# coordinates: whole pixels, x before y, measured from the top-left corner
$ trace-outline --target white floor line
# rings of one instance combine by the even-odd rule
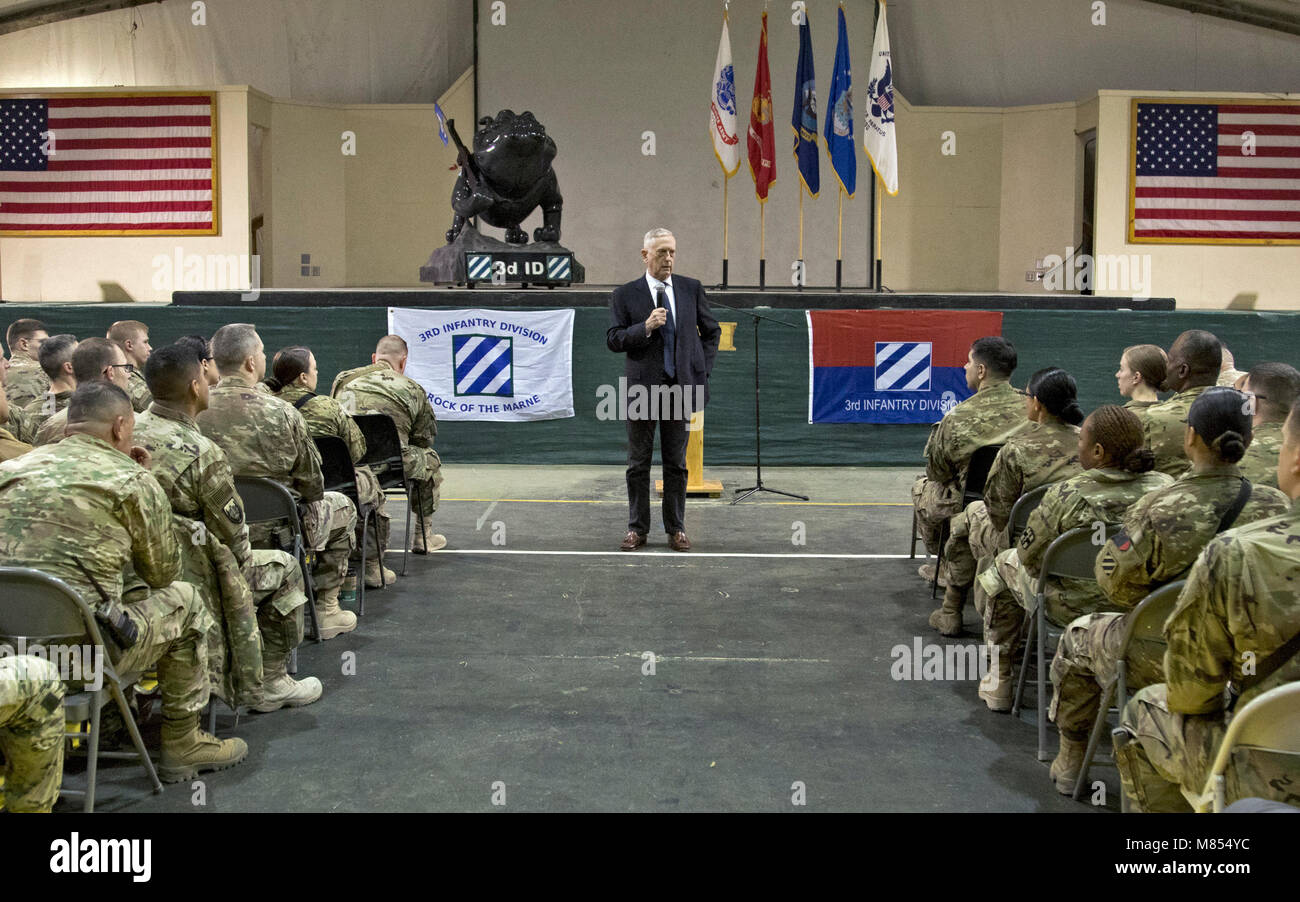
[[[911,556],[905,554],[799,553],[745,553],[673,552],[639,551],[633,552],[611,551],[567,551],[488,549],[455,549],[445,548],[432,553],[429,557],[451,554],[526,555],[587,556],[610,556],[623,557],[630,561],[646,557],[671,557],[683,559],[706,557],[729,558],[772,558],[853,559],[906,559]]]

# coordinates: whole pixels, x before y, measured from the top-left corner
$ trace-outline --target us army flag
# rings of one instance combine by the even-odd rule
[[[421,384],[438,419],[519,422],[573,417],[572,358],[573,310],[541,311],[503,311],[479,309],[435,310],[388,308],[389,333],[401,336],[409,346],[406,375]]]
[[[888,194],[892,196],[898,194],[898,170],[892,65],[886,21],[886,4],[881,1],[868,77],[868,99],[864,120],[864,149],[868,155],[875,171],[881,179]]]
[[[738,170],[740,163],[736,95],[727,16],[725,12],[711,86],[710,127],[714,151],[726,177],[730,178]]]

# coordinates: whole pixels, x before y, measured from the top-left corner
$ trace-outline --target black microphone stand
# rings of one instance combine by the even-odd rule
[[[761,426],[759,346],[759,322],[764,320],[788,327],[798,329],[797,325],[747,310],[733,307],[710,299],[709,303],[711,307],[718,307],[751,317],[754,325],[754,373],[756,482],[754,486],[734,490],[738,496],[729,504],[734,505],[759,492],[767,492],[807,501],[809,497],[801,495],[770,488],[764,486],[761,473]]]

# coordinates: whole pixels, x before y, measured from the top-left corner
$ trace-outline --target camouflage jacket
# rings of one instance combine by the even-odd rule
[[[51,381],[36,361],[23,357],[12,358],[5,383],[6,393],[12,406],[21,408],[44,395],[49,389]]]
[[[264,391],[257,391],[252,383],[239,376],[226,376],[210,392],[209,408],[198,416],[197,423],[202,432],[224,450],[231,469],[236,475],[270,478],[288,487],[306,504],[322,499],[324,491],[320,457],[302,416],[292,406]]]
[[[131,400],[133,408],[137,414],[147,410],[153,399],[146,382],[138,367],[128,375],[128,384],[126,390]]]
[[[1133,607],[1155,588],[1180,578],[1216,533],[1219,522],[1238,496],[1241,472],[1235,465],[1224,465],[1184,475],[1172,484],[1145,495],[1124,514],[1121,530],[1104,545],[1096,560],[1095,573],[1099,586],[1114,608],[1125,610]],[[1280,514],[1289,508],[1288,498],[1275,488],[1253,485],[1252,494],[1233,525],[1240,526]]]
[[[1162,403],[1159,401],[1145,401],[1134,399],[1130,399],[1122,406],[1140,417],[1142,417],[1145,411],[1157,404]]]
[[[1190,462],[1185,454],[1183,445],[1188,413],[1193,402],[1211,386],[1196,386],[1185,390],[1158,404],[1149,406],[1142,417],[1146,447],[1152,450],[1156,458],[1156,469],[1177,478],[1190,469]]]
[[[102,599],[74,561],[80,561],[113,601],[122,599],[124,568],[129,566],[149,587],[162,588],[181,577],[181,553],[173,529],[171,506],[159,482],[136,462],[100,439],[77,433],[56,444],[38,448],[0,466],[0,562],[6,565],[37,568],[70,584],[94,611],[103,607]]]
[[[308,431],[313,437],[332,436],[340,438],[347,444],[354,465],[364,457],[367,449],[364,437],[354,421],[333,398],[309,392],[305,389],[288,385],[275,396],[292,405],[296,405],[304,397],[311,398],[297,407],[307,425]]]
[[[223,450],[200,432],[196,423],[184,412],[155,401],[148,410],[136,419],[134,441],[148,450],[152,458],[150,470],[164,490],[173,509],[175,529],[182,549],[185,580],[199,587],[215,623],[224,627],[210,631],[207,638],[209,670],[215,692],[234,705],[259,703],[263,677],[263,665],[255,601],[245,576],[250,562],[250,543],[241,500],[235,490],[233,476]]]
[[[1056,482],[1078,473],[1080,469],[1077,453],[1079,428],[1050,417],[1043,423],[1027,422],[1024,427],[1008,438],[992,464],[984,489],[984,500],[993,526],[1000,531],[1006,530],[1015,501],[1023,494],[1040,486]]]
[[[1252,440],[1239,464],[1243,474],[1254,483],[1274,487],[1278,487],[1277,469],[1283,438],[1283,424],[1278,422],[1264,422],[1254,427]]]
[[[1172,477],[1156,472],[1134,473],[1112,468],[1094,468],[1052,485],[1045,494],[1040,504],[1030,515],[1018,547],[1019,560],[1029,574],[1036,579],[1040,573],[1043,556],[1052,541],[1076,527],[1093,528],[1095,523],[1118,523],[1127,508],[1147,493],[1173,483]],[[1106,600],[1095,581],[1050,577],[1045,584],[1046,614],[1053,623],[1064,624],[1081,615],[1107,608]]]
[[[0,426],[0,461],[13,459],[31,450],[31,445],[21,441],[9,431]]]
[[[36,436],[37,431],[23,407],[10,403],[8,418],[5,425],[15,438],[27,444],[33,444]]]
[[[1007,382],[983,386],[976,394],[950,409],[933,429],[925,447],[926,468],[928,479],[960,489],[971,457],[979,447],[1006,443],[1010,435],[1025,424],[1025,396]]]
[[[54,414],[65,409],[70,401],[73,391],[69,390],[52,394],[48,391],[26,405],[23,409],[23,413],[28,423],[28,429],[33,430],[38,434],[41,426]]]
[[[1198,558],[1175,608],[1163,627],[1168,644],[1165,665],[1169,710],[1190,714],[1211,714],[1221,710],[1225,683],[1241,684],[1245,662],[1258,666],[1300,630],[1300,597],[1295,589],[1300,580],[1300,501],[1293,501],[1285,513],[1227,531],[1210,542]],[[1295,656],[1257,686],[1242,694],[1239,705],[1280,684],[1300,680],[1300,656]]]
[[[46,419],[38,428],[32,444],[38,446],[55,443],[63,439],[67,423],[68,412],[66,406]]]
[[[418,383],[402,374],[396,373],[388,362],[382,360],[369,366],[341,372],[334,380],[331,395],[338,400],[343,410],[350,414],[366,414],[381,413],[389,415],[396,425],[403,447],[412,446],[431,449],[437,432],[437,424],[427,393]]]

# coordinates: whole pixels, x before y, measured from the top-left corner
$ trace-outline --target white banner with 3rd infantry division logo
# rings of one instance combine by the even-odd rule
[[[405,338],[409,351],[406,375],[422,385],[439,420],[530,421],[573,417],[572,360],[573,309],[551,311],[439,310],[388,308],[389,332]]]

